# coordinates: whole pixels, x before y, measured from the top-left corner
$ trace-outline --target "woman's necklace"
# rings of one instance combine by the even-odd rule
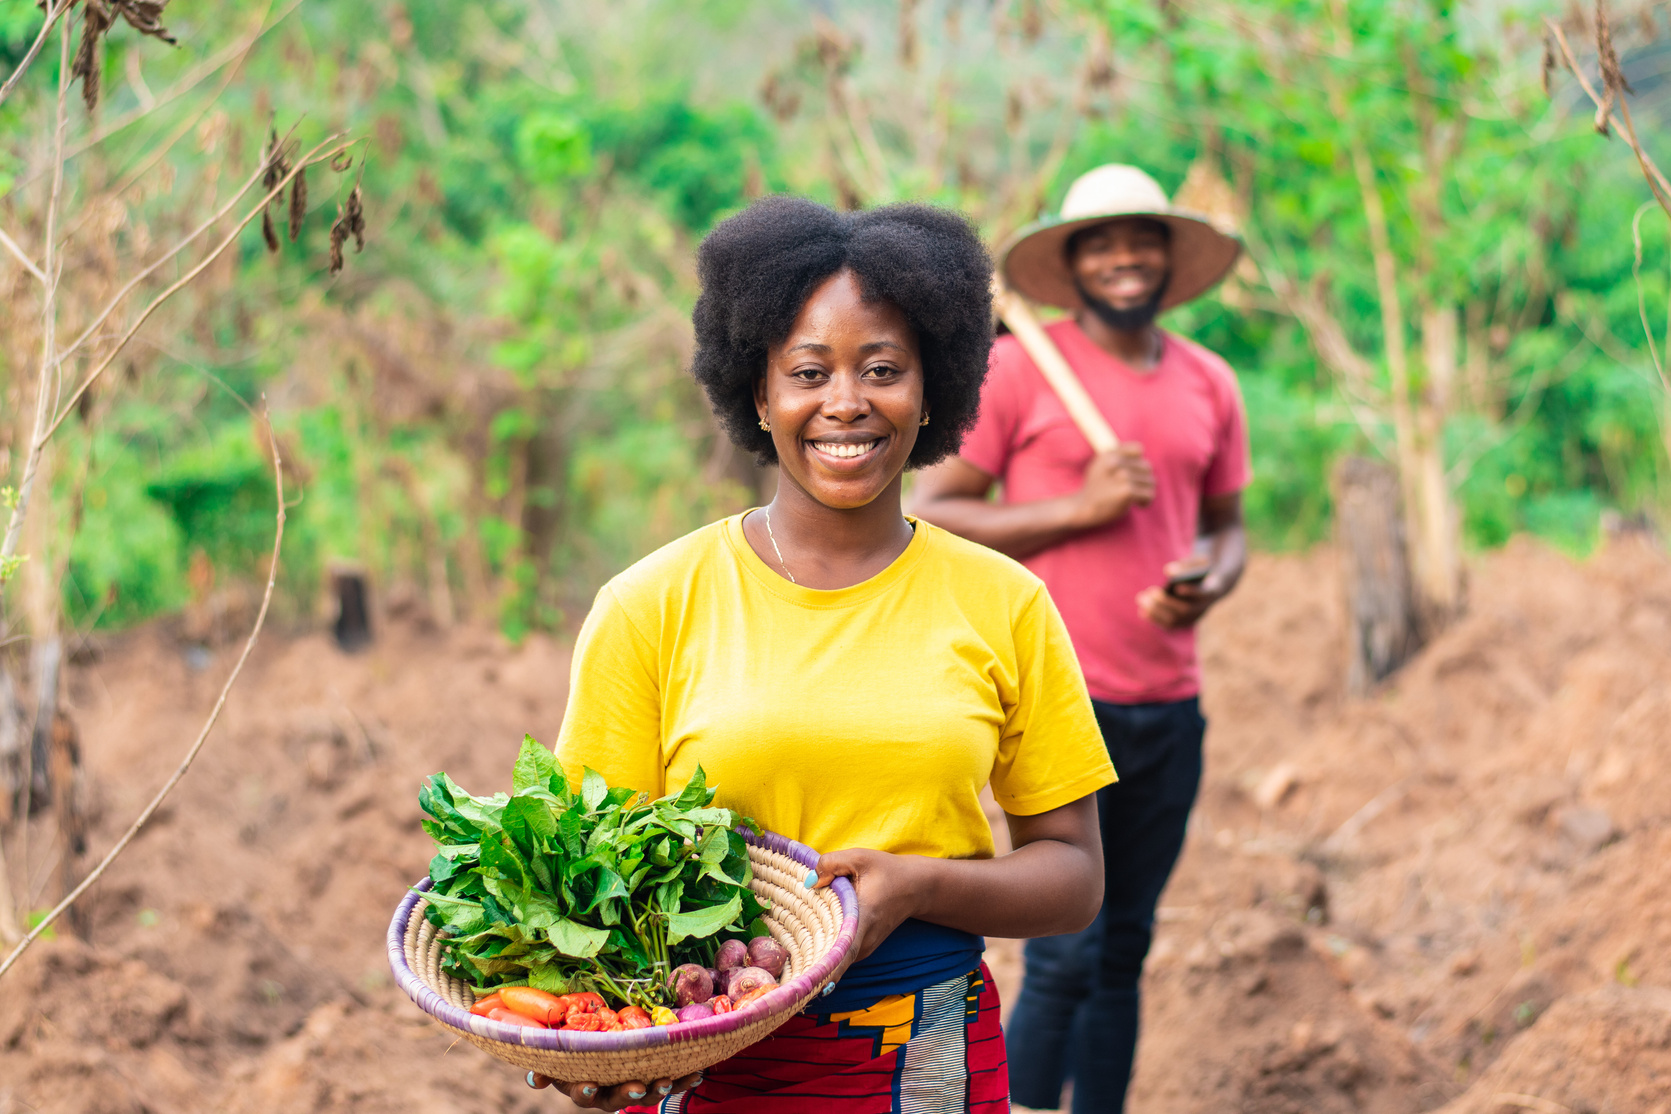
[[[763,509],[765,523],[769,539],[785,576],[793,583],[798,583],[791,572],[789,571],[773,534],[770,518],[769,505]]]

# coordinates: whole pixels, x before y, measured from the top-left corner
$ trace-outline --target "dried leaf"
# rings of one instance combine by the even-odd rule
[[[1597,0],[1595,16],[1599,66],[1603,83],[1612,91],[1617,90],[1623,93],[1635,93],[1623,75],[1619,59],[1614,45],[1604,0]]]
[[[116,10],[130,26],[144,35],[157,38],[171,45],[178,45],[176,41],[160,23],[160,17],[169,0],[111,0]]]
[[[82,33],[71,68],[72,78],[81,78],[84,103],[89,113],[96,109],[100,98],[103,56],[102,41],[114,19],[104,0],[87,0],[84,10]]]
[[[330,168],[337,173],[342,173],[353,167],[353,158],[350,152],[345,150],[338,153],[330,160]]]
[[[343,245],[349,235],[344,207],[339,203],[337,217],[330,230],[329,273],[333,275],[340,273],[344,265]]]
[[[1543,93],[1547,97],[1551,95],[1551,76],[1557,66],[1555,47],[1552,34],[1546,32],[1543,44],[1543,54],[1541,66],[1541,85]]]
[[[298,239],[307,209],[307,187],[305,168],[297,172],[291,184],[288,215],[289,239],[293,243]]]
[[[362,252],[365,245],[365,225],[363,216],[361,188],[356,185],[350,192],[345,213],[348,231],[353,235],[356,243],[356,253]]]
[[[270,209],[264,207],[262,215],[262,233],[267,246],[270,253],[277,253],[280,249],[280,244],[271,218]]]

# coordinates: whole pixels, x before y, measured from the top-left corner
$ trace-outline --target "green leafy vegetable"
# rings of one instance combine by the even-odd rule
[[[588,768],[577,793],[573,793],[550,751],[526,735],[513,770],[512,796],[471,797],[442,772],[429,777],[418,793],[426,830],[438,845],[428,873],[433,884],[426,915],[444,934],[443,969],[481,990],[524,984],[560,994],[588,990],[647,1008],[672,1002],[668,976],[682,962],[711,966],[720,941],[760,934],[766,904],[748,888],[753,873],[739,828],[759,828],[729,809],[717,808],[700,766],[679,793],[653,801],[625,787],[610,788],[603,776]]]

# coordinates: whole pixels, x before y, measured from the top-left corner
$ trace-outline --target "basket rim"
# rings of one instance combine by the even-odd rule
[[[405,938],[411,913],[432,884],[427,876],[411,888],[395,911],[385,938],[389,962],[397,984],[418,1007],[448,1026],[486,1039],[545,1051],[587,1053],[637,1052],[719,1036],[775,1015],[785,1014],[814,993],[838,968],[857,938],[858,906],[856,893],[849,879],[838,876],[831,885],[842,911],[842,922],[833,947],[808,969],[781,986],[731,1012],[696,1021],[622,1032],[601,1032],[535,1029],[495,1021],[452,1005],[412,970],[405,957]],[[810,869],[816,868],[820,853],[805,845],[776,833],[738,829],[750,845],[779,853]]]

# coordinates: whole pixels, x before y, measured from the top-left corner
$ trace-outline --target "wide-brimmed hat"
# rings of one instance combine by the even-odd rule
[[[1209,290],[1232,270],[1242,247],[1236,235],[1207,216],[1174,207],[1156,180],[1135,166],[1110,164],[1088,171],[1070,186],[1058,216],[1037,221],[1014,234],[1000,252],[1000,266],[1008,286],[1035,301],[1072,310],[1084,306],[1066,261],[1067,240],[1078,230],[1117,218],[1142,217],[1163,223],[1170,229],[1170,278],[1161,303],[1162,310],[1186,302]]]

